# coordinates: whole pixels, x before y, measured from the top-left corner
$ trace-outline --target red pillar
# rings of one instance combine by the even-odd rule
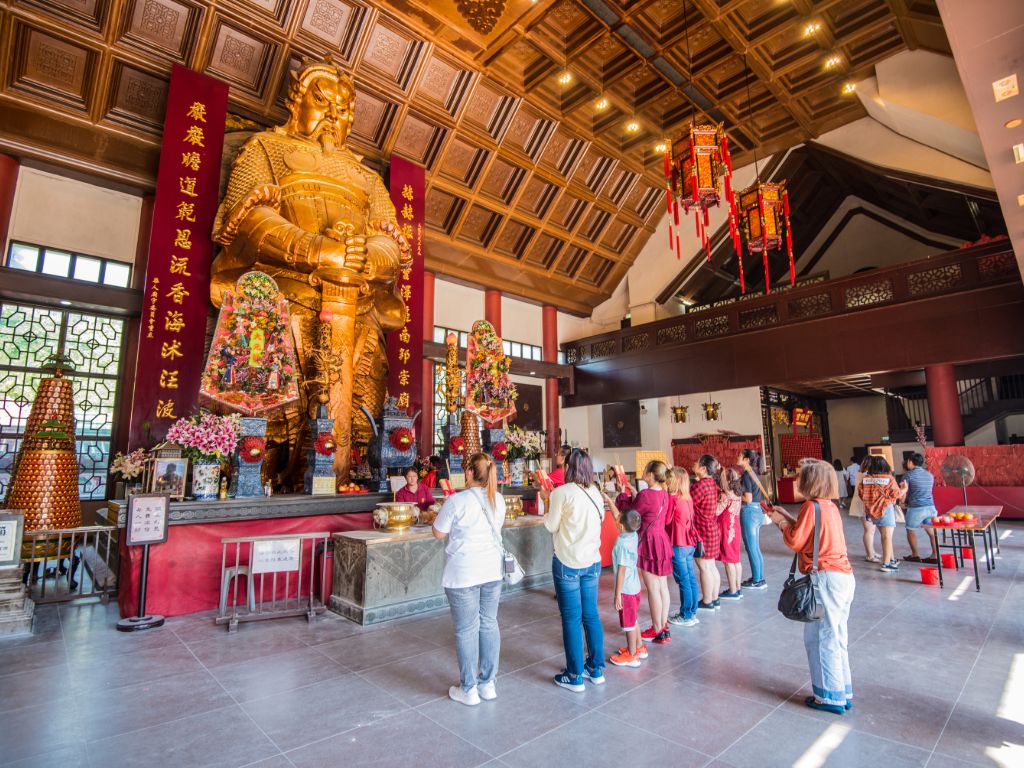
[[[493,289],[486,289],[484,297],[484,319],[493,326],[497,335],[501,337],[501,292]]]
[[[5,154],[0,154],[0,249],[4,249],[2,256],[6,255],[6,247],[20,164],[16,158]]]
[[[422,411],[420,423],[419,448],[419,453],[421,457],[431,456],[433,445],[433,425],[434,361],[424,358],[422,364]],[[423,301],[423,331],[424,341],[433,340],[434,318],[435,274],[424,270],[422,291]]]
[[[545,381],[545,425],[547,448],[547,455],[553,458],[560,446],[560,435],[558,379],[553,377],[548,377]],[[557,324],[557,310],[554,306],[545,305],[542,309],[542,341],[543,357],[545,362],[557,362],[558,345]]]
[[[960,446],[964,444],[964,432],[954,365],[950,364],[927,366],[925,370],[928,401],[935,447]]]

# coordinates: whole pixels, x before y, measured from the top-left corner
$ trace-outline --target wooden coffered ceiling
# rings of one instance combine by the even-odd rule
[[[427,167],[428,268],[454,278],[493,287],[583,315],[609,296],[646,243],[663,209],[661,161],[653,147],[661,137],[678,135],[702,111],[727,125],[737,167],[753,156],[782,150],[864,115],[858,100],[841,94],[842,82],[869,76],[874,63],[908,46],[949,50],[933,0],[507,0],[493,30],[480,35],[462,15],[455,0],[394,0],[376,3],[353,0],[5,0],[0,33],[0,148],[21,156],[47,160],[141,188],[151,188],[155,178],[164,100],[171,62],[180,62],[229,82],[232,112],[265,126],[282,120],[285,74],[303,57],[330,53],[353,72],[359,92],[352,145],[380,170],[395,152]],[[841,63],[828,70],[823,62],[835,54]],[[558,82],[563,70],[573,75],[568,85]],[[629,120],[639,122],[639,131],[626,132]]]

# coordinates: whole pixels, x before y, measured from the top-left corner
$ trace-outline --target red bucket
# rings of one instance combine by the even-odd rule
[[[939,576],[937,568],[929,567],[920,568],[920,576],[922,584],[929,585],[939,585]]]
[[[941,553],[942,563],[942,567],[949,569],[955,569],[957,566],[957,562],[956,555],[952,553]]]
[[[973,559],[974,555],[972,549],[965,548],[961,549],[961,558],[968,559]]]

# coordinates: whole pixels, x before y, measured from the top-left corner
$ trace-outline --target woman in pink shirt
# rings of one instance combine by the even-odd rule
[[[667,618],[670,623],[689,627],[699,623],[696,614],[699,595],[699,587],[694,559],[694,554],[697,538],[693,523],[694,512],[693,503],[689,490],[690,484],[689,474],[683,467],[673,467],[668,480],[668,489],[672,506],[666,522],[666,531],[673,547],[673,576],[679,588],[680,596],[680,610]]]
[[[407,485],[396,492],[395,498],[397,502],[415,503],[420,510],[427,510],[434,502],[434,498],[431,490],[421,483],[416,468],[409,468],[405,474],[406,481]]]

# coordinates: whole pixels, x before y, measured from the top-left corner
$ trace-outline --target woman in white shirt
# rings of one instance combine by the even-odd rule
[[[598,608],[598,586],[601,567],[601,532],[605,508],[604,498],[596,485],[592,463],[589,454],[574,448],[565,462],[565,484],[542,496],[547,510],[543,525],[553,534],[553,577],[561,618],[567,668],[553,678],[555,684],[572,691],[583,692],[585,678],[596,684],[604,683],[603,629]],[[586,640],[586,654],[584,658],[584,635]]]
[[[453,619],[461,685],[449,687],[449,697],[468,706],[478,705],[481,700],[495,700],[500,644],[497,614],[502,585],[502,554],[500,529],[504,522],[505,506],[503,497],[497,494],[497,474],[493,459],[485,453],[475,453],[465,464],[467,489],[451,496],[445,501],[433,525],[433,534],[438,540],[447,538],[446,551],[447,558],[442,579]]]

